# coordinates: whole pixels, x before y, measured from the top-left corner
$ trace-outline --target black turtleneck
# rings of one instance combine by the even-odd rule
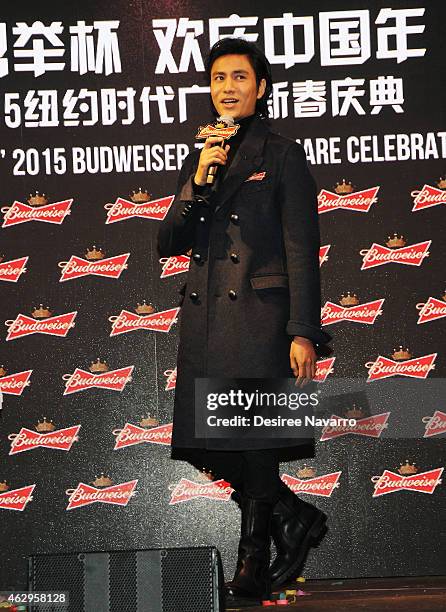
[[[226,144],[230,144],[230,148],[228,152],[227,161],[226,165],[219,165],[217,174],[218,182],[221,183],[233,160],[237,151],[247,132],[255,116],[255,114],[235,121],[240,126],[235,135],[228,139]],[[202,194],[208,187],[207,185],[201,186],[195,184],[194,180],[192,180],[194,192],[197,194]]]

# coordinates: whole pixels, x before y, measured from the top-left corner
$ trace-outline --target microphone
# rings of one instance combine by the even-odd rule
[[[209,167],[207,177],[206,184],[213,185],[215,180],[217,171],[218,169],[218,165],[214,165]],[[217,118],[217,122],[221,122],[226,123],[228,127],[233,127],[235,124],[233,117],[229,115],[223,115]],[[223,138],[220,146],[223,147],[225,142],[225,138]]]

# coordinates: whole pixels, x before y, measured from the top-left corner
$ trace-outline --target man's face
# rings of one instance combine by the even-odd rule
[[[257,99],[261,98],[264,94],[266,83],[262,78],[257,89],[256,75],[247,55],[229,54],[217,58],[212,65],[210,89],[213,104],[219,115],[229,115],[236,119],[241,119],[254,114]]]

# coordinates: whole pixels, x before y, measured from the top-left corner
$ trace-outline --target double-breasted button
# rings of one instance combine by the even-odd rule
[[[196,292],[191,292],[190,295],[190,299],[193,301],[197,301],[199,297],[198,293]]]
[[[231,290],[228,291],[228,295],[231,300],[235,300],[237,298],[237,294],[236,291],[231,289]]]
[[[231,253],[230,255],[230,259],[231,259],[233,263],[239,263],[240,259],[238,254],[236,253]]]
[[[202,263],[202,258],[200,254],[198,253],[194,253],[192,257],[197,264]]]
[[[186,204],[185,205],[183,210],[181,213],[183,217],[186,217],[190,212],[192,208],[192,204],[189,202]]]
[[[230,219],[232,223],[237,225],[239,222],[239,218],[238,214],[234,213],[233,212],[230,216]]]
[[[206,220],[205,217],[201,216],[199,219],[199,220],[201,223],[205,223]]]

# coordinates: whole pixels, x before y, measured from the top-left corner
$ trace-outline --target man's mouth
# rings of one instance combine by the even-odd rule
[[[238,102],[238,100],[234,98],[225,98],[227,99],[223,99],[222,102],[223,104],[228,105],[234,104]]]

